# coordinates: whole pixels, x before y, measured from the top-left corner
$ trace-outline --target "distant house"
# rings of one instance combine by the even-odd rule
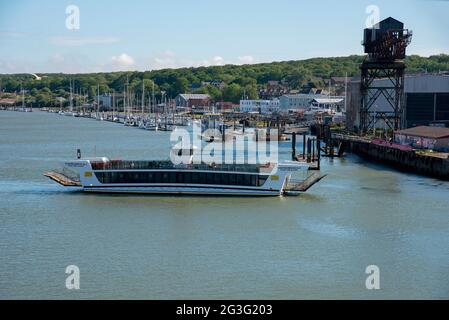
[[[14,98],[1,98],[0,101],[0,106],[12,106],[16,104],[16,99]]]
[[[314,98],[311,102],[311,106],[320,108],[321,109],[329,109],[336,110],[341,109],[344,105],[344,98],[340,97],[327,97],[323,98]]]
[[[108,93],[106,93],[99,96],[97,96],[98,101],[99,101],[101,106],[105,109],[112,109],[112,94]]]
[[[275,99],[271,100],[241,100],[240,103],[240,112],[249,113],[255,113],[268,114],[275,113],[279,112],[280,108],[280,103],[278,99]]]
[[[347,80],[348,84],[351,80],[352,82],[352,77],[347,77],[349,78],[343,77],[331,77],[331,85],[334,86],[344,86]]]
[[[417,149],[426,149],[438,151],[449,152],[449,128],[434,127],[428,126],[419,126],[417,127],[396,131],[394,134],[394,142],[403,145],[409,145]]]
[[[218,102],[214,105],[216,106],[216,110],[222,112],[232,112],[239,109],[239,105],[237,105],[231,102]]]
[[[227,84],[223,81],[218,80],[214,80],[212,81],[204,81],[201,83],[201,87],[213,86],[219,89],[223,89],[226,85]]]
[[[258,93],[260,98],[264,100],[269,100],[280,97],[281,96],[289,92],[289,89],[288,82],[284,81],[269,80],[266,85],[266,88],[260,88]]]
[[[288,94],[280,97],[280,106],[283,111],[292,110],[296,110],[298,109],[305,110],[309,108],[313,100],[319,98],[328,98],[328,95],[318,94]]]
[[[204,107],[209,105],[211,99],[209,95],[207,94],[179,94],[175,99],[176,104],[177,108],[189,109],[193,109],[197,107]]]

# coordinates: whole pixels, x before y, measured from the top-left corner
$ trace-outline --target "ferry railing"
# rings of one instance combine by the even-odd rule
[[[239,165],[225,164],[193,164],[175,165],[170,161],[112,161],[110,162],[95,162],[91,163],[93,170],[170,170],[188,170],[211,171],[236,172],[246,172],[250,173],[271,172],[274,166],[270,165],[265,166],[261,165],[243,164]]]

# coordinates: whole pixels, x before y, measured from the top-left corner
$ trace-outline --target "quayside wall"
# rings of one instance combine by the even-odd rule
[[[400,170],[433,177],[444,180],[449,180],[449,159],[440,157],[419,154],[412,150],[402,150],[393,146],[374,144],[370,140],[338,134],[333,134],[332,138],[336,144],[341,144],[345,151],[353,153],[367,160],[384,164]]]

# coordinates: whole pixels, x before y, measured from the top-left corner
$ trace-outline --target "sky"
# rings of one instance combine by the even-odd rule
[[[299,0],[228,0],[224,1],[202,0],[39,0],[0,0],[0,73],[80,73],[189,67],[231,64],[241,64],[304,59],[316,57],[345,56],[364,53],[361,44],[363,28],[377,17],[383,19],[391,16],[405,23],[405,27],[413,30],[413,39],[407,53],[425,56],[443,53],[449,54],[449,1],[439,0],[346,0],[342,1],[328,0],[303,1]],[[72,9],[79,8],[79,15]]]

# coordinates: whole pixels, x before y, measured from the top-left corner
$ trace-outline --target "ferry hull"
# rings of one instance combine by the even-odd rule
[[[262,190],[252,189],[234,188],[198,187],[159,187],[161,186],[153,187],[131,187],[115,186],[113,187],[103,186],[101,187],[84,187],[82,191],[90,193],[107,193],[130,194],[144,194],[187,195],[198,195],[231,196],[280,196],[281,192],[278,190]]]

